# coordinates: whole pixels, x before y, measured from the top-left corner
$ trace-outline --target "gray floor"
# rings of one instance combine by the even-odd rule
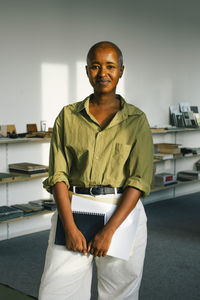
[[[200,300],[200,287],[199,283],[200,273],[200,193],[155,203],[150,205],[146,205],[145,208],[148,218],[148,240],[144,271],[140,294],[140,300]],[[41,232],[0,242],[0,282],[8,285],[28,295],[37,296],[38,289],[43,267],[48,235],[48,231]],[[93,286],[93,296],[92,300],[96,300],[96,292],[94,284]]]
[[[0,284],[0,299],[5,300],[31,300],[36,299],[30,296],[28,296],[16,290],[4,285]]]
[[[200,192],[192,195],[188,195],[179,198],[156,203],[145,207],[148,218],[148,225],[149,231],[147,253],[145,262],[144,273],[141,289],[141,300],[200,300],[200,241]]]

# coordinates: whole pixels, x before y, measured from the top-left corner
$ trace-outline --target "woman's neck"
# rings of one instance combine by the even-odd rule
[[[118,96],[119,95],[113,94],[110,95],[106,94],[107,95],[100,94],[100,95],[95,93],[93,94],[92,94],[90,99],[90,103],[94,105],[108,107],[113,107],[119,106],[120,100]]]

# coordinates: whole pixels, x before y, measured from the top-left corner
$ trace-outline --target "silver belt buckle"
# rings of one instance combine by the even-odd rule
[[[93,187],[90,187],[90,194],[91,196],[95,196],[92,192]]]

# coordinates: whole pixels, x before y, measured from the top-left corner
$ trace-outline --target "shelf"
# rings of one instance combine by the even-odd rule
[[[194,132],[198,131],[196,132],[200,131],[200,128],[181,128],[177,129],[179,128],[175,129],[164,129],[160,128],[154,129],[152,127],[151,132],[152,130],[152,134],[164,134],[175,133],[190,132]]]
[[[40,138],[36,137],[38,138],[18,138],[14,139],[10,138],[0,138],[0,144],[9,144],[26,143],[45,143],[50,142],[50,138]]]
[[[164,190],[171,189],[178,186],[183,185],[194,183],[196,183],[200,182],[200,180],[198,179],[194,180],[182,181],[179,181],[175,184],[173,184],[165,186],[152,186],[151,188],[151,192],[155,192]]]
[[[2,221],[0,221],[0,224],[7,224],[7,223],[19,221],[31,218],[37,216],[39,216],[47,214],[54,213],[54,211],[48,210],[41,210],[43,211],[36,212],[29,214],[19,217],[15,218]]]
[[[48,172],[44,172],[46,173],[40,173],[28,175],[22,174],[16,173],[18,174],[12,173],[13,175],[13,177],[4,178],[0,179],[0,184],[10,183],[14,182],[27,181],[40,178],[47,177],[48,177]]]
[[[163,162],[170,160],[174,160],[186,158],[192,158],[199,157],[200,155],[200,154],[186,155],[185,156],[181,155],[177,154],[179,155],[176,155],[172,158],[160,160],[158,159],[154,159],[153,161],[154,163]]]

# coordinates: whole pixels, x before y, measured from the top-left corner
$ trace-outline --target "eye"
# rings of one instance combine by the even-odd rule
[[[97,65],[93,65],[89,68],[93,70],[99,69],[99,66]]]
[[[116,67],[113,65],[108,65],[107,67],[108,69],[112,69]]]

